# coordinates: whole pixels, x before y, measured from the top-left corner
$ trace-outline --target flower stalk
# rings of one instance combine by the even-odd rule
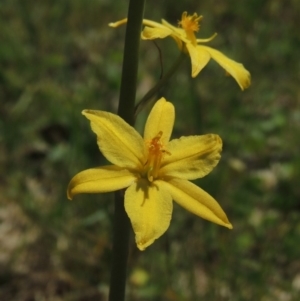
[[[140,38],[144,9],[145,0],[129,0],[128,17],[128,24],[126,30],[123,62],[119,104],[118,111],[118,115],[131,125],[134,125],[134,108],[136,93],[136,89],[138,66],[138,58]],[[113,232],[112,264],[110,286],[109,301],[121,301],[125,300],[125,291],[129,240],[130,222],[124,208],[124,195],[120,194],[120,192],[115,192],[115,208]]]

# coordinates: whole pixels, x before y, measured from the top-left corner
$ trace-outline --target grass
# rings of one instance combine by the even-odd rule
[[[243,93],[232,79],[224,76],[224,70],[211,62],[196,79],[191,80],[189,60],[185,61],[179,72],[160,93],[175,103],[177,115],[174,136],[205,133],[218,133],[224,141],[224,149],[221,162],[211,175],[196,182],[215,197],[226,211],[234,227],[231,231],[202,220],[175,206],[171,225],[167,233],[143,253],[137,250],[132,237],[129,264],[128,300],[262,300],[297,301],[300,295],[299,237],[300,233],[299,142],[300,126],[298,36],[297,0],[285,4],[276,0],[243,2],[229,1],[189,1],[174,6],[174,1],[148,2],[146,8],[146,17],[157,20],[164,18],[175,24],[184,10],[203,14],[204,18],[199,36],[206,37],[217,31],[219,36],[210,44],[244,64],[252,75],[252,86]],[[72,202],[67,201],[65,192],[69,179],[79,171],[105,162],[97,147],[95,137],[80,112],[86,108],[116,111],[118,100],[121,70],[124,28],[114,29],[108,28],[107,23],[124,17],[127,3],[122,2],[70,0],[35,1],[3,0],[0,5],[0,283],[0,299],[21,301],[34,300],[105,300],[108,288],[111,242],[112,194],[79,196]],[[158,78],[161,72],[159,54],[153,42],[143,41],[141,47],[138,96],[142,97]],[[157,41],[161,51],[165,70],[178,55],[174,41]],[[138,127],[142,128],[146,113],[138,121]]]

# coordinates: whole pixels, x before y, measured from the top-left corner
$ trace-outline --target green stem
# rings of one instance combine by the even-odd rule
[[[177,59],[172,66],[168,71],[157,83],[152,89],[147,92],[144,96],[138,103],[135,108],[135,118],[139,114],[146,105],[150,102],[152,98],[166,83],[175,73],[180,65],[183,61],[187,55],[182,51],[181,50],[180,54]]]
[[[144,9],[145,0],[130,0],[128,11],[128,21],[126,29],[124,52],[122,74],[120,93],[120,98],[118,111],[118,115],[131,125],[134,125],[134,108],[136,93],[136,87],[137,79],[140,36]],[[129,244],[130,222],[124,208],[124,196],[119,192],[115,192],[115,209],[113,233],[112,267],[110,284],[109,301],[125,301],[125,292],[128,252]]]
[[[134,122],[134,107],[136,95],[136,88],[138,67],[139,47],[145,0],[130,0],[128,14],[128,19],[127,23],[125,40],[124,53],[121,84],[120,93],[120,99],[118,111],[118,115],[124,119],[128,123],[133,126]]]

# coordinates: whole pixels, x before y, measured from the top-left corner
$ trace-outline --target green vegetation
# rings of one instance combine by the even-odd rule
[[[168,232],[144,252],[138,251],[132,237],[129,263],[128,300],[136,301],[229,300],[298,301],[300,296],[300,181],[299,139],[300,135],[300,63],[298,49],[300,44],[298,0],[236,1],[173,1],[147,1],[145,17],[159,21],[162,17],[175,24],[185,10],[205,15],[198,37],[207,37],[217,31],[218,36],[209,44],[243,64],[252,74],[252,86],[242,93],[233,78],[224,76],[224,70],[211,61],[195,80],[190,78],[190,64],[188,58],[157,97],[163,96],[175,103],[177,115],[174,136],[208,133],[220,134],[225,144],[220,164],[211,174],[196,182],[218,200],[234,227],[231,231],[200,219],[175,205],[172,222]],[[86,0],[45,0],[41,1],[1,0],[0,8],[0,300],[18,301],[41,300],[87,301],[104,300],[108,290],[111,250],[111,224],[113,209],[113,194],[91,195],[79,195],[71,202],[66,199],[66,187],[72,176],[83,169],[104,164],[105,160],[97,148],[96,139],[81,111],[87,108],[116,112],[119,94],[123,44],[125,28],[111,29],[106,24],[126,16],[127,1]],[[141,42],[138,96],[139,100],[154,84],[161,74],[159,47],[162,53],[163,71],[167,70],[178,55],[178,50],[171,38],[155,43],[148,41]],[[147,112],[142,112],[136,126],[142,129]]]

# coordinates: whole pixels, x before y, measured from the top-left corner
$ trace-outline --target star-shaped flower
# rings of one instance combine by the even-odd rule
[[[151,40],[159,38],[164,38],[170,36],[175,40],[180,50],[187,52],[190,56],[192,69],[191,73],[192,77],[196,77],[199,73],[207,64],[212,57],[219,65],[225,69],[227,73],[231,75],[235,79],[242,90],[249,87],[251,80],[250,74],[241,63],[236,62],[223,54],[219,51],[207,46],[202,45],[202,43],[206,43],[212,40],[217,35],[215,34],[207,39],[197,39],[195,32],[198,32],[200,27],[199,23],[203,17],[196,14],[188,15],[186,11],[182,15],[181,21],[179,21],[179,27],[175,27],[163,19],[161,24],[147,19],[143,19],[143,23],[145,26],[140,37],[145,40]],[[112,27],[117,27],[127,22],[127,18],[110,24],[108,25]]]
[[[197,186],[189,181],[206,176],[216,166],[220,158],[220,153],[222,149],[222,141],[218,135],[210,134],[199,136],[182,137],[178,139],[170,140],[175,118],[174,106],[162,97],[154,106],[148,117],[144,131],[144,138],[132,127],[117,115],[102,111],[83,110],[83,115],[90,120],[92,129],[97,136],[98,146],[103,154],[113,165],[98,167],[85,170],[75,175],[69,184],[67,192],[68,198],[72,199],[74,195],[81,193],[104,193],[127,188],[125,192],[125,209],[131,221],[135,235],[136,242],[139,249],[143,250],[164,233],[169,226],[172,214],[173,200],[189,211],[203,218],[220,225],[230,228],[232,227],[221,207],[214,198]]]

